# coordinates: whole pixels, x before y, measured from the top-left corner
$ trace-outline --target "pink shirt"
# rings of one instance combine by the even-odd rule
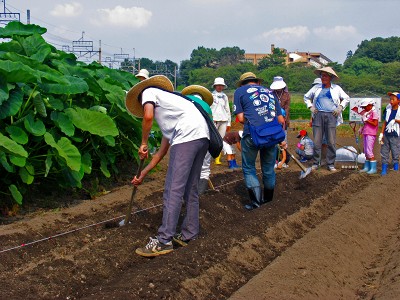
[[[379,124],[376,126],[373,125],[369,123],[365,122],[362,130],[362,134],[365,135],[374,135],[374,137],[377,133]],[[379,117],[377,112],[373,107],[371,110],[365,113],[365,115],[368,119],[369,120],[379,120]]]

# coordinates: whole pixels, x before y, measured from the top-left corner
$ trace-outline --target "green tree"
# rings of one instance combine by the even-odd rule
[[[367,57],[379,61],[383,63],[387,63],[396,61],[400,61],[400,37],[396,37],[384,38],[378,37],[370,40],[370,41],[366,40],[362,41],[355,52],[352,58],[356,58]]]
[[[259,63],[258,66],[258,70],[262,70],[275,66],[284,65],[285,61],[286,55],[283,51],[278,48],[274,48],[273,53],[264,57]]]

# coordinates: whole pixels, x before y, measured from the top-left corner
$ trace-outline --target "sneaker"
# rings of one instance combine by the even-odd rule
[[[302,163],[304,163],[308,161],[306,158],[301,158],[299,161]]]
[[[283,162],[282,168],[288,168],[290,166],[288,164],[284,163]]]
[[[161,243],[157,238],[157,237],[154,238],[150,237],[150,240],[146,246],[142,248],[137,248],[135,252],[139,255],[141,256],[148,257],[153,257],[165,254],[167,254],[173,251],[173,246],[171,241],[165,244]]]
[[[336,172],[337,170],[333,165],[329,165],[328,168],[328,170],[332,172]]]
[[[318,169],[318,165],[317,164],[313,164],[312,166],[312,170],[317,170]]]
[[[183,237],[182,233],[177,233],[179,234],[175,234],[173,238],[173,241],[183,247],[187,246],[190,241],[191,240],[187,240],[183,239]]]

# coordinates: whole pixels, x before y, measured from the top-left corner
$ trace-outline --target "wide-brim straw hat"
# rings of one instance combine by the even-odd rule
[[[211,92],[206,88],[202,86],[198,85],[191,85],[186,87],[180,92],[184,95],[195,95],[197,94],[201,96],[202,100],[206,102],[209,106],[211,106],[213,102],[213,97]]]
[[[257,81],[261,83],[262,81],[263,83],[263,79],[259,78],[257,78],[255,74],[251,72],[246,72],[241,75],[239,80],[236,84],[238,88],[239,87],[241,86],[243,82],[251,80]]]
[[[324,72],[325,72],[331,75],[332,79],[339,79],[339,77],[331,67],[325,67],[318,69],[314,71],[315,74],[319,76],[321,76],[321,73]]]
[[[172,83],[166,76],[162,75],[155,75],[138,83],[131,88],[128,92],[126,96],[125,105],[128,111],[134,116],[141,118],[143,117],[143,107],[139,98],[139,97],[143,90],[149,87],[154,87],[163,89],[171,92],[174,91],[174,87]]]

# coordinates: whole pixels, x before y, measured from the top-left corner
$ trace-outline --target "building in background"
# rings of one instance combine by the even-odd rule
[[[328,57],[319,52],[302,52],[298,51],[292,52],[288,52],[286,49],[278,48],[286,55],[285,62],[286,65],[293,63],[301,63],[305,65],[313,66],[316,68],[321,68],[327,65],[332,62]],[[265,57],[270,55],[274,52],[275,48],[275,44],[271,44],[271,53],[244,53],[245,59],[244,57],[244,62],[249,62],[256,65]]]

